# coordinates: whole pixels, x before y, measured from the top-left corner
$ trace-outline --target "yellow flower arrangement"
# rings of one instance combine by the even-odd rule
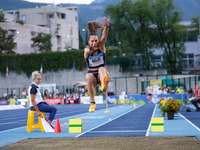
[[[165,112],[172,112],[177,113],[180,109],[181,103],[178,101],[180,100],[170,99],[167,101],[166,101],[164,109]]]
[[[166,101],[165,99],[160,99],[160,102],[159,107],[161,111],[161,112],[163,115],[167,112],[172,112],[177,113],[179,111],[180,107],[181,104],[179,100],[174,99],[170,99]]]
[[[160,103],[158,107],[160,108],[162,114],[164,115],[165,113],[165,106],[167,101],[164,99],[160,99]]]

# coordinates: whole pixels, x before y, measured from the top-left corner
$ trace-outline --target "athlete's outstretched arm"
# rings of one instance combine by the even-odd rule
[[[102,36],[100,42],[101,45],[105,45],[106,42],[109,29],[110,23],[107,18],[108,17],[104,17],[106,26],[102,33]]]
[[[91,51],[89,47],[86,47],[84,50],[84,58],[87,58],[91,55]]]

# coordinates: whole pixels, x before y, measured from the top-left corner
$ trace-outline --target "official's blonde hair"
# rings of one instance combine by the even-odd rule
[[[32,71],[32,81],[38,77],[38,76],[42,76],[41,75],[38,71],[34,71],[33,73]]]

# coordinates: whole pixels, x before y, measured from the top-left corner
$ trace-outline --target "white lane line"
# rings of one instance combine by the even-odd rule
[[[27,114],[21,114],[15,117],[16,116],[12,117],[14,116],[6,116],[2,119],[0,119],[0,121],[3,120],[17,118],[19,118],[19,116],[27,116],[28,115],[28,111]],[[63,114],[64,114],[68,113],[66,114],[76,112],[82,111],[84,110],[80,110],[78,111],[72,111],[64,112],[64,111],[58,114],[58,115]],[[46,114],[46,113],[45,112],[45,114]],[[6,117],[6,118],[5,119],[5,117]],[[10,118],[11,117],[13,118]]]
[[[109,123],[107,122],[111,122],[109,121],[106,122],[101,124],[95,127],[80,134],[75,137],[80,137],[82,135],[95,129],[103,125]],[[116,117],[111,120],[112,121],[126,114],[139,108],[145,105],[142,105],[134,109],[129,110],[131,111],[125,112],[125,113],[120,115]]]
[[[14,130],[26,127],[28,126],[23,126],[21,127],[15,128],[2,131],[0,131],[0,133],[1,133]]]
[[[5,123],[1,123],[0,125],[9,124],[15,123],[18,122],[24,122],[28,120],[26,118],[25,120],[21,120],[10,122]]]
[[[20,117],[18,116],[27,116],[28,115],[28,111],[27,114],[14,115],[10,116],[2,116],[3,118],[4,119],[0,118],[0,122],[2,120],[10,119],[13,119],[13,117],[17,116],[15,117],[18,118]],[[84,110],[80,110],[70,111],[70,110],[66,112],[65,111],[61,111],[61,113],[59,110],[59,114],[56,115],[59,115],[66,114],[70,113],[83,111]],[[104,107],[103,107],[98,110],[103,109],[104,109]],[[8,118],[11,117],[12,117],[12,118]],[[89,108],[89,107],[88,106],[88,108]],[[29,110],[29,109],[28,108],[28,110]],[[46,114],[46,113],[45,112],[45,114]]]
[[[111,133],[114,132],[112,133],[123,132],[121,133],[128,132],[146,132],[146,130],[120,130],[118,131],[90,131],[90,133]]]
[[[88,113],[89,112],[85,112],[85,113],[74,115],[66,117],[59,118],[59,120],[61,120],[72,117],[83,115]],[[0,131],[0,133],[13,130],[25,127],[27,126],[22,126],[22,127],[10,129],[2,131]],[[52,122],[55,122],[55,118],[54,121]],[[35,120],[37,119],[36,117]],[[100,108],[99,110],[101,110]],[[104,109],[104,108],[103,107],[103,109]],[[97,109],[97,111],[98,111],[98,110]],[[77,111],[76,110],[76,112],[77,112]],[[59,114],[58,113],[58,115],[59,115]],[[1,124],[0,123],[0,125],[1,125]]]
[[[200,129],[190,121],[182,115],[183,114],[177,113],[187,121],[199,131],[200,131]]]
[[[146,132],[146,135],[144,136],[149,136],[149,134],[151,126],[151,119],[148,127],[148,128]],[[156,108],[157,108],[157,103],[154,108],[154,110],[151,118],[154,117]]]
[[[56,114],[58,115],[67,114],[77,112],[83,111],[84,110],[81,110],[77,111],[71,111],[63,113]],[[5,120],[6,120],[13,119],[11,120],[18,118],[22,118],[20,117],[13,117],[15,118],[11,117],[13,118],[0,119],[0,121]],[[27,116],[26,117],[28,116],[28,111],[27,114],[23,117]],[[45,113],[45,115],[48,115],[48,113]],[[19,121],[20,121],[20,120],[19,119]],[[11,121],[11,123],[12,123],[12,122]],[[0,125],[1,125],[1,124],[0,123]]]

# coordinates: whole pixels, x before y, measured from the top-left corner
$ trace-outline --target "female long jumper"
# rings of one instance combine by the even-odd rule
[[[88,72],[86,75],[86,79],[88,91],[91,99],[91,105],[89,109],[89,112],[94,112],[96,107],[95,101],[94,98],[94,87],[98,84],[102,86],[102,91],[105,92],[106,92],[108,84],[109,84],[109,74],[105,68],[106,64],[106,51],[105,44],[106,42],[109,29],[110,23],[106,17],[104,17],[105,21],[106,27],[102,25],[97,21],[95,21],[89,22],[87,26],[90,33],[88,39],[89,47],[86,47],[84,50],[84,55],[88,68]],[[97,30],[98,28],[103,29],[104,29],[100,40],[98,39]]]

